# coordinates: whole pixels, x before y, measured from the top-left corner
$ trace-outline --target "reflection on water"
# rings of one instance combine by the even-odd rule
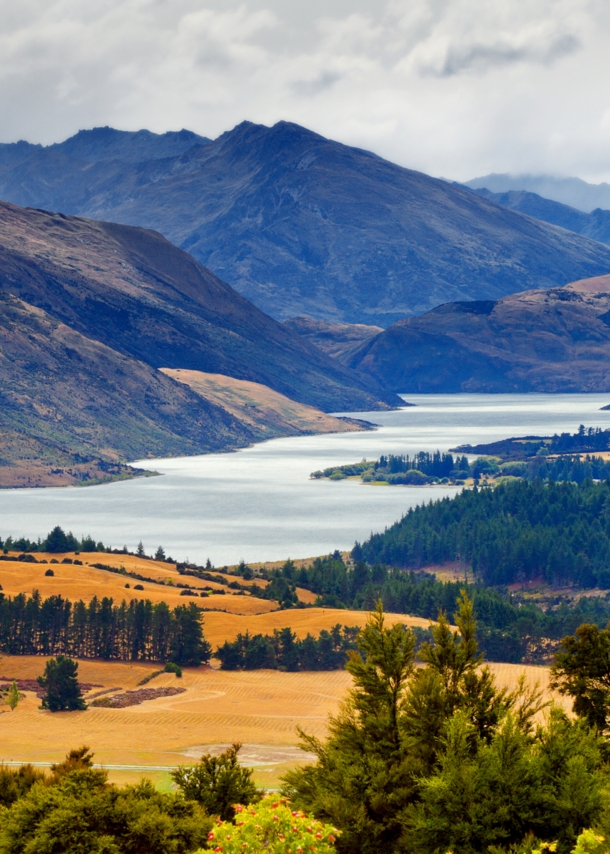
[[[575,431],[579,425],[610,427],[610,412],[600,412],[599,407],[610,402],[610,395],[591,394],[583,395],[431,395],[407,397],[418,406],[385,413],[348,413],[380,424],[375,432],[330,435],[273,440],[236,453],[142,462],[164,476],[93,487],[0,491],[0,536],[44,536],[56,523],[80,536],[87,533],[115,547],[135,548],[140,538],[149,552],[161,544],[174,558],[204,561],[208,556],[216,566],[237,562],[310,556],[345,548],[392,523],[412,505],[455,492],[455,488],[370,486],[353,481],[310,481],[309,472],[328,466],[378,457],[382,453],[412,453],[520,435]]]

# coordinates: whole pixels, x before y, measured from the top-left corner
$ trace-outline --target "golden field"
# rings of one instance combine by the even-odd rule
[[[38,709],[39,700],[29,691],[13,713],[6,707],[0,714],[0,760],[49,762],[59,760],[70,747],[88,743],[95,752],[97,761],[112,766],[129,766],[111,769],[111,778],[120,781],[133,780],[145,774],[161,785],[168,783],[167,768],[194,761],[209,748],[213,750],[237,740],[244,743],[244,758],[254,767],[258,784],[273,786],[283,771],[308,758],[297,750],[297,726],[320,737],[326,735],[328,715],[336,713],[351,684],[351,677],[344,671],[312,673],[286,673],[277,671],[225,672],[207,666],[197,669],[186,669],[180,681],[170,674],[161,674],[146,687],[178,686],[187,688],[184,694],[154,700],[124,709],[91,708],[84,712],[52,713]],[[80,661],[79,676],[82,681],[104,686],[92,688],[91,694],[107,688],[133,689],[142,678],[157,667],[153,664]],[[538,682],[549,699],[553,696],[548,687],[549,668],[503,664],[490,664],[499,684],[514,688],[522,672],[530,684]],[[6,677],[33,678],[42,673],[46,659],[42,657],[4,657],[0,661],[0,675]],[[569,707],[564,698],[554,697],[563,705]]]
[[[323,738],[326,732],[328,715],[336,713],[352,682],[346,672],[283,673],[278,671],[222,672],[214,666],[185,670],[181,681],[170,674],[159,675],[146,687],[183,686],[184,694],[153,700],[125,709],[91,708],[84,712],[50,714],[40,709],[37,697],[28,691],[14,713],[0,705],[0,760],[50,762],[59,760],[72,747],[87,743],[95,752],[97,761],[113,767],[109,776],[118,781],[131,782],[144,774],[163,787],[169,786],[168,768],[196,760],[207,748],[217,749],[236,740],[244,743],[243,758],[254,767],[258,784],[274,786],[284,770],[306,759],[296,748],[298,726]],[[366,612],[315,608],[279,611],[276,603],[227,590],[225,595],[213,594],[203,600],[180,596],[180,589],[160,582],[186,582],[194,586],[219,588],[223,585],[178,575],[175,565],[124,555],[92,553],[77,555],[84,565],[0,561],[0,581],[4,594],[29,593],[38,588],[43,597],[58,593],[71,600],[108,596],[118,601],[137,597],[166,602],[171,606],[193,602],[204,608],[204,634],[214,648],[242,632],[267,634],[288,625],[300,638],[337,625],[363,626],[368,618]],[[84,660],[79,663],[80,681],[95,684],[91,694],[108,689],[132,689],[159,665],[152,663],[116,663]],[[492,663],[499,684],[514,687],[522,672],[530,683],[538,682],[549,697],[549,668]],[[45,657],[0,657],[0,677],[32,679],[44,672]],[[95,561],[144,575],[153,580],[141,582],[89,566]],[[428,628],[428,619],[388,614],[387,621]],[[37,559],[64,558],[36,553]],[[135,583],[143,583],[144,591],[134,591]],[[55,577],[43,575],[52,566]]]

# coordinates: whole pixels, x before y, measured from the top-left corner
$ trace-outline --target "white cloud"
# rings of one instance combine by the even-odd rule
[[[270,124],[280,119],[294,120],[330,137],[373,150],[400,163],[434,174],[465,178],[491,171],[539,171],[576,174],[591,180],[610,180],[610,100],[607,92],[610,7],[606,0],[329,0],[267,0],[98,0],[94,5],[78,0],[21,0],[17,3],[0,2],[0,104],[3,141],[25,138],[46,143],[63,139],[81,128],[107,124],[127,129],[146,127],[156,131],[185,127],[213,137],[245,119]]]

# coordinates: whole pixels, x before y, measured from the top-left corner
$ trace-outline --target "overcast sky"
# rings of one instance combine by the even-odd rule
[[[82,128],[104,125],[133,130],[145,127],[158,132],[186,127],[213,138],[245,119],[269,125],[281,119],[292,120],[337,140],[371,149],[397,163],[433,174],[462,180],[491,172],[540,172],[579,176],[592,181],[610,180],[610,0],[243,0],[0,0],[0,141],[59,142]]]

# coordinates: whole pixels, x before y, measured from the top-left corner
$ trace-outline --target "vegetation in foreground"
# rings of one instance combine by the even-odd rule
[[[593,827],[609,840],[610,806],[608,799],[608,745],[601,733],[582,716],[573,721],[557,708],[548,708],[544,724],[538,721],[544,705],[538,692],[526,690],[522,682],[515,691],[498,690],[477,649],[473,603],[464,595],[455,614],[456,631],[452,631],[444,614],[432,629],[433,641],[419,652],[426,666],[415,668],[415,636],[401,626],[386,627],[380,605],[359,639],[360,654],[352,653],[347,666],[355,684],[339,715],[330,721],[330,737],[324,742],[302,733],[303,748],[316,754],[318,762],[286,774],[283,792],[298,807],[336,825],[341,831],[336,848],[345,854],[377,854],[381,852],[417,852],[423,854],[452,851],[462,854],[529,852],[545,843],[556,843],[558,853],[571,851],[583,829]],[[559,680],[565,670],[561,660],[556,667]]]
[[[473,603],[463,594],[453,630],[442,613],[432,632],[432,641],[420,649],[424,667],[415,667],[415,635],[402,625],[386,626],[380,604],[362,633],[346,667],[355,681],[339,715],[330,720],[330,736],[323,742],[303,734],[303,747],[317,755],[316,763],[286,774],[282,798],[265,797],[252,783],[251,770],[238,766],[239,743],[217,756],[205,755],[195,766],[179,768],[172,774],[178,792],[159,794],[148,781],[122,788],[109,784],[104,772],[93,767],[88,748],[73,751],[47,775],[27,765],[15,770],[0,766],[0,854],[69,854],[188,852],[210,850],[227,854],[297,854],[300,849],[329,854],[335,848],[344,854],[422,854],[452,851],[467,854],[528,854],[555,849],[560,854],[602,854],[610,837],[610,773],[609,758],[610,680],[607,669],[610,629],[594,630],[583,625],[576,637],[566,638],[554,669],[555,685],[575,699],[576,720],[541,701],[540,694],[521,683],[512,691],[498,689],[477,648]]]

